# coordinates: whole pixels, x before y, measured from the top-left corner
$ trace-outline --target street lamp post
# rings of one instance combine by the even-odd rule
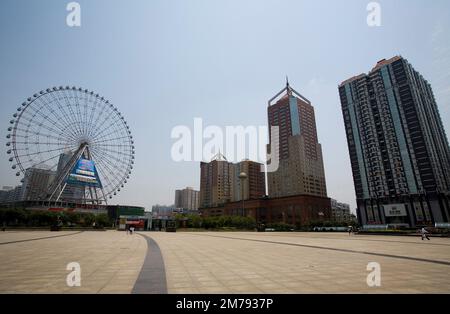
[[[244,216],[245,209],[245,205],[244,186],[244,182],[247,178],[248,177],[246,173],[245,172],[241,172],[239,175],[239,177],[241,185],[241,189],[242,207],[242,216]]]

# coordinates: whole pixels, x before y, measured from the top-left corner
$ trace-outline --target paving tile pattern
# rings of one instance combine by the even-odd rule
[[[174,234],[166,233],[149,233],[159,245],[165,260],[168,289],[168,293],[352,293],[450,293],[450,266],[413,260],[423,258],[439,261],[450,262],[450,239],[434,238],[429,242],[422,242],[420,238],[383,236],[350,236],[346,234],[300,233],[179,233]],[[366,265],[370,262],[378,262],[381,267],[381,287],[369,287],[366,282],[369,272]],[[378,254],[392,254],[400,257],[396,258],[370,255],[371,252]],[[316,248],[278,244],[269,242],[280,242],[311,246]],[[345,250],[360,251],[365,254],[353,253]],[[332,248],[337,250],[320,249],[315,247]]]
[[[201,294],[216,293],[232,294],[237,293],[450,293],[450,238],[434,238],[430,241],[421,241],[419,237],[368,236],[349,236],[344,233],[313,233],[187,232],[168,233],[160,232],[144,232],[132,235],[117,231],[95,232],[82,232],[9,231],[0,233],[0,293],[146,293],[158,291],[162,286],[170,294],[193,293]],[[66,270],[66,264],[77,261],[81,266],[81,287],[67,287],[66,278],[70,271]],[[369,272],[366,268],[369,262],[378,262],[381,267],[381,287],[370,288],[365,281]]]
[[[124,232],[108,231],[104,232],[98,231],[75,233],[77,232],[63,232],[29,231],[19,232],[9,231],[0,233],[0,293],[130,293],[133,287],[142,265],[147,251],[147,245],[145,239],[138,235],[128,235]],[[67,276],[71,271],[66,269],[67,264],[71,262],[79,262],[81,269],[81,287],[68,287],[66,281]],[[35,239],[31,241],[4,244],[7,242]],[[57,236],[51,239],[45,237]]]

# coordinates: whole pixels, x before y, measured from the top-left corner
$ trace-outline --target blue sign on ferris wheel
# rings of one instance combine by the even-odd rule
[[[91,187],[102,188],[102,185],[96,169],[94,161],[86,159],[80,158],[75,166],[72,170],[67,179],[67,183],[70,184],[86,186]]]

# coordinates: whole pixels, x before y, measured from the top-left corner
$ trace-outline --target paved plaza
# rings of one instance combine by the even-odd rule
[[[420,237],[407,237],[356,235],[350,236],[344,233],[276,233],[228,232],[142,232],[132,235],[117,231],[68,232],[24,231],[9,231],[0,233],[0,293],[222,293],[450,293],[450,238],[434,238],[430,241],[421,241]],[[81,287],[68,287],[65,279],[70,272],[65,268],[73,261],[81,265]],[[381,268],[381,287],[368,287],[366,280],[370,272],[366,266],[372,262],[378,263]]]

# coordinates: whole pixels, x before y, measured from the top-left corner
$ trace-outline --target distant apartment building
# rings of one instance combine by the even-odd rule
[[[63,174],[64,169],[74,154],[70,152],[66,152],[61,154],[60,153],[58,164],[56,171],[48,169],[34,167],[26,169],[24,177],[22,181],[22,185],[8,191],[6,192],[0,192],[0,201],[5,202],[30,201],[42,201],[48,199],[51,185]],[[85,188],[81,186],[67,184],[64,189],[59,200],[69,202],[79,202],[83,200],[85,196]],[[61,191],[60,190],[55,192],[58,196]]]
[[[348,222],[352,220],[352,218],[350,210],[350,205],[345,203],[338,202],[337,200],[333,199],[331,199],[331,220],[335,222]]]
[[[279,166],[277,171],[268,173],[268,185],[270,197],[282,197],[298,195],[311,195],[323,197],[327,196],[326,184],[324,170],[322,152],[321,146],[318,141],[315,118],[314,109],[310,101],[293,89],[287,81],[286,87],[271,99],[268,104],[268,114],[269,128],[276,126],[279,130],[279,138],[277,140],[279,144]]]
[[[152,214],[154,217],[163,216],[172,216],[176,209],[174,205],[166,206],[168,205],[153,205],[152,208]]]
[[[235,202],[243,200],[257,199],[262,197],[266,194],[265,191],[265,175],[264,171],[261,171],[263,165],[259,163],[253,161],[247,160],[243,161],[232,165],[233,174],[231,178],[232,179],[231,190],[231,201]],[[247,177],[246,179],[239,178],[241,173],[245,173]]]
[[[9,201],[8,200],[10,196],[11,192],[14,188],[10,186],[3,186],[1,190],[0,191],[0,203],[4,203]]]
[[[209,163],[201,162],[200,167],[201,171],[200,184],[200,207],[218,206],[228,202],[231,200],[231,188],[232,180],[231,178],[234,174],[233,170],[231,166],[232,164],[228,162],[224,156],[219,153]]]
[[[15,202],[22,201],[23,199],[23,187],[22,185],[18,185],[20,186],[16,186],[13,190],[10,191],[9,201],[11,202]]]
[[[22,186],[22,196],[21,200],[26,201],[30,201],[45,200],[47,196],[49,186],[53,181],[56,175],[57,174],[53,171],[45,169],[34,168],[30,168],[26,170]]]
[[[198,210],[199,206],[199,196],[200,192],[195,190],[191,187],[187,187],[187,188],[180,190],[176,190],[175,193],[175,206],[177,209],[192,210]]]
[[[22,201],[23,195],[22,185],[18,186],[14,187],[16,188],[5,186],[0,191],[0,203],[9,203]]]
[[[201,170],[200,191],[200,207],[214,207],[223,205],[228,202],[237,201],[244,199],[256,199],[264,196],[265,192],[265,176],[261,169],[262,164],[247,160],[235,164],[228,162],[224,156],[219,153],[209,162],[202,162],[200,166]],[[243,180],[238,177],[243,171],[248,177]]]
[[[450,151],[448,141],[431,86],[412,66],[406,59],[398,56],[387,60],[380,60],[368,74],[362,74],[351,78],[340,84],[339,90],[357,199],[357,213],[360,224],[392,224],[407,225],[411,227],[449,221],[450,213]]]

